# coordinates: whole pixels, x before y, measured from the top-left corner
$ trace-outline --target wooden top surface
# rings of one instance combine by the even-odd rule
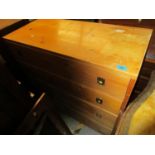
[[[6,39],[17,42],[48,50],[49,51],[57,53],[81,60],[104,67],[107,67],[113,70],[124,72],[135,77],[137,77],[145,55],[152,32],[152,30],[150,29],[141,28],[124,26],[105,24],[94,23],[78,21],[68,20],[42,20],[36,20],[17,30],[3,37]]]
[[[20,19],[0,19],[0,30],[1,30],[7,27],[20,21],[22,20]]]

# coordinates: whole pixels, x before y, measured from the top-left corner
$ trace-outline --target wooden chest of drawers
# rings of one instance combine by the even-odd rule
[[[155,70],[155,30],[155,20],[153,19],[140,19],[142,20],[134,19],[101,19],[97,21],[101,23],[111,24],[120,25],[133,26],[145,28],[149,28],[153,29],[153,31],[149,45],[144,60],[140,73],[133,91],[132,92],[131,96],[129,101],[132,102],[144,89],[147,85],[150,78],[150,76],[153,70]]]
[[[52,90],[53,97],[58,108],[70,114],[77,119],[105,134],[111,134],[115,127],[117,121],[125,107],[129,98],[136,81],[148,46],[152,31],[151,29],[147,29],[123,26],[118,26],[114,25],[93,23],[67,20],[37,20],[3,37],[7,49],[6,54],[15,62],[19,64],[22,69],[22,72],[35,82],[42,85],[45,89]]]

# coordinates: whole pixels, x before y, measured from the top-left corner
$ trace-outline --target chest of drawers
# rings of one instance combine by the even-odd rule
[[[59,109],[70,114],[77,119],[105,134],[111,134],[114,130],[118,120],[127,103],[138,76],[149,42],[151,36],[152,30],[150,29],[139,28],[106,24],[93,23],[67,20],[36,20],[23,27],[3,37],[4,42],[7,48],[7,54],[14,62],[19,64],[25,74],[35,82],[39,83],[45,88],[52,90],[53,98]]]

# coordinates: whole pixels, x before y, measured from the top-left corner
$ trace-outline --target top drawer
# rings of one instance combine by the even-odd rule
[[[75,59],[71,59],[71,58],[60,55],[40,49],[10,42],[9,41],[7,42],[9,49],[9,50],[14,58],[15,59],[20,62],[25,62],[37,67],[46,71],[51,72],[60,76],[67,78],[76,82],[98,90],[101,91],[121,100],[123,100],[129,83],[130,78],[126,75],[124,74],[120,74],[120,72],[115,72],[105,68],[91,64],[86,63],[86,62]]]

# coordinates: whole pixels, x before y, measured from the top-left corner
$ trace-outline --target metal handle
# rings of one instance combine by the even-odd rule
[[[97,117],[101,119],[102,118],[102,114],[98,113],[96,113],[96,117]]]
[[[98,84],[103,86],[105,83],[105,79],[101,77],[97,77],[97,82]]]
[[[100,104],[104,103],[103,102],[102,98],[98,98],[98,96],[96,99],[96,103]]]

